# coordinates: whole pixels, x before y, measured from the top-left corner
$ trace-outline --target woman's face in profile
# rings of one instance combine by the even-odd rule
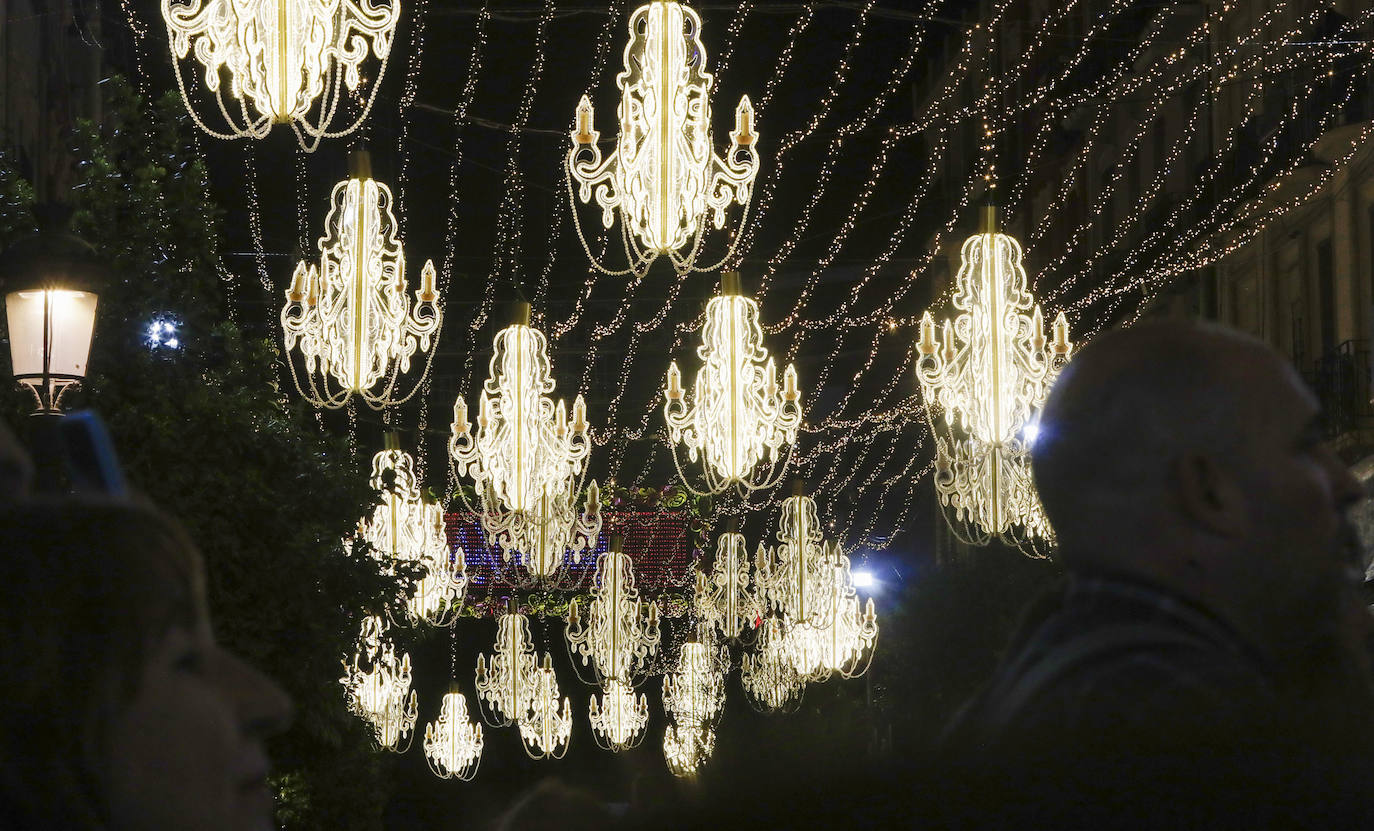
[[[289,698],[272,680],[218,645],[203,614],[192,627],[176,622],[150,648],[132,700],[114,718],[106,737],[109,801],[113,828],[123,831],[194,829],[201,831],[242,831],[273,828],[273,797],[267,786],[268,762],[263,740],[284,725],[289,717]]]

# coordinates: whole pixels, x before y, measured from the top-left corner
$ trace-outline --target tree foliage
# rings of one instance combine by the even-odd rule
[[[132,485],[185,522],[207,562],[211,606],[219,639],[278,679],[295,701],[295,719],[289,731],[274,741],[281,824],[287,828],[377,828],[391,784],[391,759],[370,749],[363,727],[343,707],[340,658],[353,647],[359,612],[393,603],[404,585],[379,571],[373,560],[343,544],[372,499],[366,477],[344,441],[317,430],[311,417],[279,388],[279,358],[273,342],[249,337],[237,326],[232,296],[236,279],[219,256],[221,212],[216,206],[181,103],[173,92],[150,106],[118,78],[107,83],[103,123],[81,123],[73,140],[78,169],[73,229],[96,248],[114,275],[101,291],[85,399],[107,422]],[[21,211],[33,192],[10,170],[0,175],[0,232],[11,237],[32,227]],[[149,345],[149,325],[164,320],[175,326],[176,348]],[[29,407],[14,394],[16,413]]]

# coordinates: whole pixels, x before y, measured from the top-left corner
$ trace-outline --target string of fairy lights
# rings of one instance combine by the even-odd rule
[[[1162,8],[1157,22],[1121,35],[1123,21],[1139,21],[1140,3],[1115,0],[1098,9],[1070,0],[1033,15],[1028,0],[997,0],[960,19],[954,0],[925,0],[905,25],[875,14],[881,0],[838,7],[807,1],[783,24],[757,0],[743,1],[708,18],[717,91],[747,65],[765,68],[747,88],[764,142],[760,181],[733,260],[762,308],[761,325],[780,361],[802,361],[805,420],[792,461],[803,475],[848,493],[855,508],[837,516],[850,549],[891,542],[911,513],[931,452],[917,408],[909,345],[922,310],[947,296],[945,260],[987,185],[967,137],[985,130],[996,144],[997,189],[1008,224],[1023,228],[1031,280],[1047,307],[1066,308],[1082,338],[1137,315],[1179,277],[1222,260],[1330,182],[1329,168],[1281,200],[1259,200],[1264,185],[1296,172],[1318,136],[1277,145],[1303,119],[1332,124],[1369,68],[1368,10],[1316,39],[1328,12],[1277,6],[1252,12],[1241,3],[1201,9]],[[667,357],[682,359],[703,323],[703,278],[612,280],[569,258],[566,198],[549,198],[549,214],[531,214],[530,188],[563,194],[556,164],[538,157],[568,130],[566,102],[548,100],[549,78],[569,71],[563,52],[574,52],[587,73],[581,89],[593,97],[609,80],[628,0],[609,0],[596,32],[574,51],[562,38],[559,0],[545,0],[524,20],[519,48],[529,53],[523,83],[506,83],[513,106],[503,133],[491,107],[493,14],[489,2],[463,19],[466,48],[452,111],[439,290],[452,293],[459,262],[490,253],[484,279],[449,307],[452,327],[473,342],[515,292],[527,292],[550,343],[586,351],[558,368],[562,384],[600,402],[592,438],[607,479],[650,485],[661,470],[659,377]],[[376,103],[396,112],[398,218],[403,229],[416,208],[415,113],[434,99],[423,62],[439,21],[427,0],[417,0],[408,13],[409,34],[399,96]],[[274,297],[285,277],[269,267],[264,230],[276,211],[259,202],[260,158],[245,147],[242,200],[258,283]],[[503,144],[503,189],[490,206],[464,190],[476,142],[493,143]],[[294,162],[295,239],[308,242],[312,161],[302,152]],[[1205,160],[1232,159],[1262,118],[1271,136],[1237,171],[1202,163],[1177,182],[1179,168]],[[141,75],[156,41],[131,4],[123,2]],[[483,355],[467,348],[456,376],[467,390]],[[901,47],[878,54],[867,44],[900,24]],[[427,381],[416,424],[428,430],[430,396],[453,394]],[[1283,112],[1265,111],[1264,89],[1287,83]],[[937,77],[922,77],[933,49],[952,31]],[[601,256],[620,245],[605,229],[587,239]],[[745,503],[753,510],[772,508],[783,495],[755,494]],[[1233,99],[1229,124],[1209,123],[1217,102]],[[908,114],[899,105],[915,83],[924,92]],[[492,211],[495,224],[474,223],[473,211]],[[1163,146],[1154,146],[1160,120],[1170,125]],[[844,293],[826,284],[842,272]]]

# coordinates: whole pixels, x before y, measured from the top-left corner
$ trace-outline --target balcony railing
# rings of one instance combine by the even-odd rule
[[[1371,385],[1369,341],[1364,339],[1346,341],[1323,354],[1304,375],[1323,407],[1325,434],[1332,438],[1357,429],[1374,427],[1374,407],[1371,403]]]

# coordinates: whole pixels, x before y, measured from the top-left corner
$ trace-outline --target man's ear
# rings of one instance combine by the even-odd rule
[[[1199,453],[1183,454],[1173,463],[1172,472],[1180,509],[1187,521],[1207,533],[1225,537],[1243,536],[1248,531],[1249,517],[1243,491],[1232,472],[1219,464],[1215,457]]]

